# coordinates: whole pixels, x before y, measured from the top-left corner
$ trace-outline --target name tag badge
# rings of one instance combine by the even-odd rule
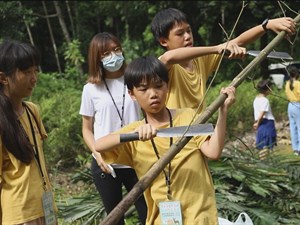
[[[164,202],[160,202],[159,204],[160,218],[161,216],[162,225],[182,225],[182,219],[181,206],[179,201],[168,201]]]
[[[56,218],[54,209],[53,200],[53,196],[52,192],[48,191],[46,192],[44,192],[42,199],[44,213],[46,225],[52,225],[56,223]]]

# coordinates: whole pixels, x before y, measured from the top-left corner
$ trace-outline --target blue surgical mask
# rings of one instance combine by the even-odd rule
[[[113,72],[117,71],[121,68],[123,64],[124,58],[122,54],[123,53],[119,54],[112,53],[112,56],[110,56],[106,57],[101,60],[103,64],[103,67],[107,70],[111,72]]]

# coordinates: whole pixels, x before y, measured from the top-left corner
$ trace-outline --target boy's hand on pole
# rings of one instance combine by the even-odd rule
[[[222,107],[223,108],[224,108],[228,109],[235,101],[235,89],[236,91],[235,87],[231,86],[230,87],[226,87],[221,89],[221,93],[226,94],[227,94],[228,97],[226,99]]]
[[[267,29],[271,30],[276,33],[278,33],[282,31],[286,31],[289,36],[291,36],[295,34],[296,32],[296,24],[294,20],[292,18],[288,17],[280,17],[282,18],[270,19],[266,27]]]

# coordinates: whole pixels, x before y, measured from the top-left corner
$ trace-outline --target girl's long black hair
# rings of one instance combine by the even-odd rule
[[[29,164],[33,158],[33,148],[16,115],[9,97],[4,94],[4,84],[0,83],[0,132],[2,143],[8,151],[12,153],[16,158],[24,163]],[[22,71],[27,69],[32,66],[38,66],[40,62],[40,56],[38,51],[35,47],[30,44],[17,42],[18,41],[4,41],[0,46],[0,72],[4,74],[7,77],[11,77],[12,81],[14,79],[17,69]]]
[[[288,70],[290,78],[290,90],[293,90],[294,88],[294,84],[293,86],[294,79],[297,79],[299,75],[299,74],[298,70],[296,66],[291,66],[287,68],[289,69]]]

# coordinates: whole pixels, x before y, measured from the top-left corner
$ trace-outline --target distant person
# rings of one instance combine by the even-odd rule
[[[271,80],[261,80],[256,86],[258,93],[254,100],[253,104],[254,112],[254,117],[255,121],[253,127],[256,131],[256,147],[260,152],[260,158],[264,159],[269,150],[273,150],[273,149],[276,144],[276,136],[275,119],[272,113],[271,106],[269,101],[267,97],[271,91]]]
[[[56,224],[56,208],[46,167],[43,149],[43,141],[47,138],[47,134],[43,125],[39,111],[38,106],[31,102],[24,100],[31,96],[38,79],[38,69],[40,61],[40,56],[38,50],[30,44],[13,41],[4,41],[0,46],[0,153],[0,214],[2,214],[1,225],[43,225],[47,224],[52,225]],[[49,206],[44,209],[43,205]]]
[[[107,213],[111,212],[123,198],[123,184],[128,193],[138,181],[135,171],[129,166],[118,164],[114,164],[108,165],[103,159],[100,153],[96,152],[94,146],[95,140],[110,133],[119,129],[127,124],[140,119],[140,108],[138,104],[130,98],[124,79],[124,73],[126,66],[123,49],[119,40],[115,35],[107,32],[103,32],[95,35],[92,39],[89,46],[88,59],[89,76],[87,82],[83,88],[80,112],[82,116],[82,129],[83,139],[93,155],[91,170],[94,183],[100,195]],[[141,223],[145,224],[147,209],[145,200],[142,195],[135,204]],[[124,217],[116,225],[125,225]],[[112,167],[115,174],[111,171],[110,166]]]
[[[286,83],[285,87],[285,91],[288,101],[289,99],[288,110],[288,114],[290,127],[290,131],[292,146],[293,152],[294,150],[295,155],[300,155],[300,89],[299,72],[296,66],[289,66],[288,69],[289,75],[289,79]]]
[[[205,107],[205,102],[202,102],[206,89],[207,81],[209,77],[216,70],[221,58],[221,54],[226,47],[230,53],[229,58],[243,58],[246,53],[246,49],[239,46],[245,46],[253,42],[265,34],[269,30],[277,33],[283,30],[287,32],[291,35],[295,33],[295,23],[293,19],[288,17],[279,18],[266,20],[262,23],[242,33],[242,34],[226,43],[210,46],[200,46],[194,47],[194,42],[192,29],[186,15],[178,9],[172,8],[168,8],[157,12],[152,21],[151,26],[151,30],[156,40],[165,51],[159,58],[167,67],[169,74],[169,92],[166,101],[167,107],[172,108],[192,108],[197,109],[201,101],[202,103],[199,112],[200,114]]]
[[[208,158],[215,160],[221,156],[224,145],[227,115],[229,108],[235,101],[235,87],[226,87],[221,90],[222,93],[226,93],[228,96],[219,110],[218,120],[216,124],[215,131],[211,136],[194,136],[190,140],[171,161],[144,192],[148,207],[147,220],[147,225],[151,225],[168,224],[168,222],[174,222],[178,224],[193,225],[217,224],[217,211],[215,195],[212,178],[208,166]],[[195,110],[190,108],[180,109],[175,109],[167,108],[165,103],[168,91],[168,73],[163,63],[155,57],[148,56],[139,58],[130,63],[125,72],[125,80],[132,99],[136,100],[142,108],[144,113],[144,119],[129,124],[117,131],[100,138],[96,141],[95,150],[101,152],[104,158],[111,162],[125,164],[133,167],[136,171],[139,177],[144,176],[160,157],[166,154],[172,143],[176,143],[180,138],[156,137],[157,129],[178,126],[189,125],[195,114]],[[125,142],[121,142],[121,135],[134,132],[138,132],[140,141]]]

